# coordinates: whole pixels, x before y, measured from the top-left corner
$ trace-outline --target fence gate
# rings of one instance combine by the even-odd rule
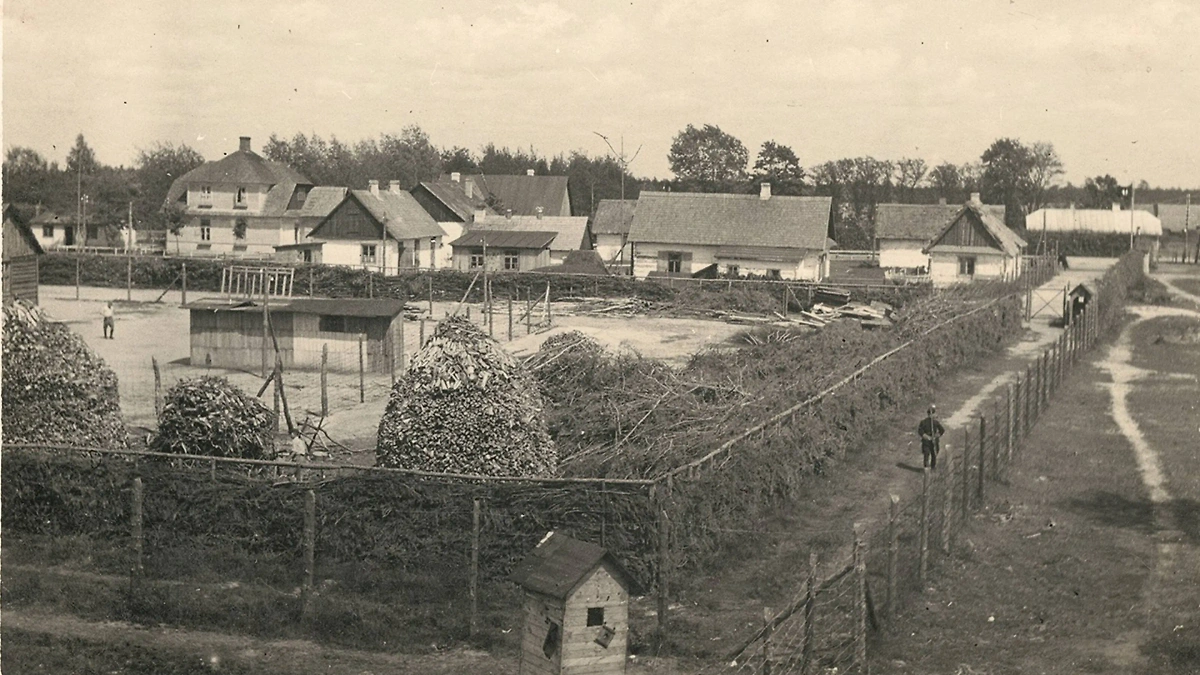
[[[1067,288],[1058,289],[1033,288],[1030,293],[1030,307],[1028,317],[1044,316],[1043,315],[1059,317],[1064,315],[1066,299],[1068,294]]]
[[[281,298],[292,298],[292,293],[294,272],[294,268],[273,268],[263,267],[229,266],[222,270],[221,294],[230,299],[237,298],[261,298],[264,294],[268,297]]]

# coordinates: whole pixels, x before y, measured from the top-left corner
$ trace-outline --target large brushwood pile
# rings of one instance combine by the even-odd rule
[[[128,441],[120,410],[117,377],[77,334],[60,324],[48,321],[40,309],[17,300],[3,308],[3,441],[7,443],[48,443],[100,447],[125,447]]]
[[[397,380],[380,423],[376,453],[377,465],[426,471],[497,476],[544,477],[557,473],[558,453],[547,432],[541,395],[529,372],[491,338],[463,318],[451,317],[440,323],[422,350],[415,354],[407,371]]]
[[[168,390],[158,422],[158,432],[152,444],[155,450],[169,453],[257,459],[271,459],[274,455],[273,431],[274,427],[273,412],[257,399],[246,394],[222,377],[201,377],[181,380]]]

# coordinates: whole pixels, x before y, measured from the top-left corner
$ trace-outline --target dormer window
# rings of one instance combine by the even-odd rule
[[[246,189],[244,186],[237,187],[235,195],[234,208],[247,208]]]
[[[211,186],[205,185],[200,188],[199,193],[198,208],[212,208],[212,190]]]

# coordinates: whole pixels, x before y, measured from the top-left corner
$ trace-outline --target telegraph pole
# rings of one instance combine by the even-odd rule
[[[1190,215],[1191,198],[1191,194],[1187,193],[1186,199],[1184,233],[1185,239],[1184,238],[1183,261],[1185,264],[1187,260],[1189,237]],[[1200,255],[1193,259],[1193,262],[1200,262],[1197,258],[1200,258]],[[1198,246],[1200,246],[1200,242],[1198,242]]]
[[[1131,215],[1130,220],[1130,250],[1133,250],[1134,246],[1134,233],[1135,221],[1136,199],[1136,184],[1131,181],[1130,190],[1130,196],[1131,200],[1130,211]]]
[[[615,154],[621,171],[620,182],[621,216],[624,222],[626,209],[625,184],[625,177],[628,172],[628,167],[636,158],[640,153],[642,146],[640,145],[632,157],[627,159],[625,153],[623,133],[620,139],[620,152],[618,153],[611,143],[608,137],[598,132],[592,132],[604,141],[614,156]],[[633,257],[631,249],[630,254],[630,272],[632,275],[633,267]],[[622,251],[626,242],[622,241]]]

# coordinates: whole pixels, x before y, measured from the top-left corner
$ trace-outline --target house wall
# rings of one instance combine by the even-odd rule
[[[935,286],[946,286],[978,280],[995,280],[1011,278],[1015,273],[1015,260],[999,253],[993,254],[971,254],[976,259],[974,276],[959,275],[959,259],[968,255],[953,253],[939,253],[935,247],[931,254],[930,277]]]
[[[35,254],[11,259],[3,260],[1,273],[3,286],[2,299],[5,304],[17,298],[34,304],[38,304],[38,260]]]
[[[267,217],[237,214],[202,214],[189,217],[179,235],[167,234],[167,251],[179,251],[184,253],[224,255],[240,254],[264,256],[273,255],[275,245],[294,243],[295,218]],[[238,219],[244,219],[246,223],[245,238],[238,239],[234,234],[234,228]],[[209,221],[210,240],[201,239],[202,222]]]
[[[53,247],[65,245],[66,231],[68,228],[75,229],[73,225],[64,225],[60,224],[50,225],[36,225],[31,225],[31,230],[41,246],[47,250]],[[45,236],[44,227],[50,229],[50,236]],[[74,242],[77,246],[82,243],[77,237]]]
[[[265,205],[265,198],[271,186],[266,184],[197,183],[188,185],[187,192],[187,203],[189,208],[220,210],[243,210],[250,214],[261,212]],[[243,205],[235,205],[236,190],[240,187],[246,188],[246,198]],[[211,188],[211,198],[206,200],[202,196],[201,188],[206,185]]]
[[[616,262],[624,262],[628,260],[629,252],[629,246],[625,239],[625,237],[619,234],[599,234],[595,236],[595,249],[598,253],[603,261],[607,263]]]
[[[736,265],[740,274],[768,275],[777,269],[782,280],[820,280],[824,274],[821,252],[807,251],[800,263],[729,259],[717,259],[716,255],[720,247],[688,245],[643,243],[633,244],[634,266],[634,276],[645,278],[652,272],[667,272],[667,258],[665,254],[669,252],[679,252],[685,254],[682,274],[688,275],[715,263],[719,265],[720,272],[727,272],[730,265]],[[691,255],[690,263],[686,258],[686,253]]]
[[[442,241],[436,258],[437,262],[436,269],[454,269],[454,264],[453,247],[449,246],[449,242],[455,241],[462,235],[464,228],[462,223],[455,221],[439,221],[438,224],[446,234]]]
[[[378,239],[350,240],[339,239],[335,240],[326,240],[319,238],[324,242],[322,248],[323,264],[374,270],[390,274],[397,274],[400,257],[399,243],[394,240],[390,239],[382,242]],[[364,264],[362,260],[362,245],[377,245],[376,263],[371,264]]]
[[[558,675],[562,655],[561,642],[559,650],[547,658],[543,649],[547,635],[551,625],[558,625],[561,641],[563,605],[554,599],[527,592],[523,603],[524,621],[521,638],[521,652],[519,672],[523,675]]]
[[[881,268],[927,268],[929,264],[929,256],[921,250],[926,242],[919,240],[904,240],[880,239],[878,243],[879,249],[879,263]]]
[[[519,271],[526,271],[553,264],[551,253],[548,249],[518,249],[519,255]],[[450,247],[454,249],[453,262],[453,269],[464,272],[472,272],[477,271],[470,267],[470,259],[472,252],[479,253],[483,250],[469,247]],[[504,249],[498,249],[488,248],[485,264],[489,271],[503,272],[508,270],[504,269]]]
[[[571,594],[566,601],[563,622],[562,675],[590,673],[623,673],[626,659],[628,628],[628,596],[605,563],[594,570]],[[604,625],[587,627],[587,609],[597,607],[604,608]],[[615,632],[608,646],[604,647],[595,641],[602,631],[604,626],[612,627]]]

